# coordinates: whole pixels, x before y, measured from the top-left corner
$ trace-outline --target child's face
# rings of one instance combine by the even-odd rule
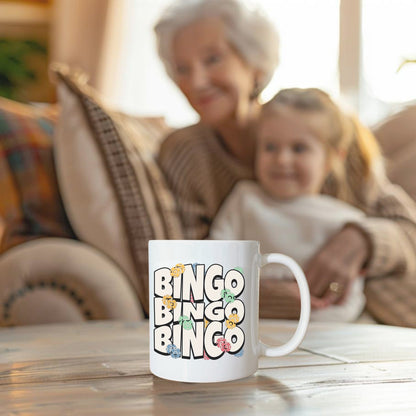
[[[320,192],[328,172],[328,161],[326,149],[311,126],[322,122],[321,118],[315,114],[307,113],[294,109],[289,108],[263,117],[260,123],[258,133],[258,141],[256,161],[256,172],[259,183],[270,196],[279,199],[288,199],[307,194],[316,194]]]

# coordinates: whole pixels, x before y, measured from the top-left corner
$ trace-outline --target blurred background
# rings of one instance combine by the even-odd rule
[[[56,97],[53,85],[48,80],[47,67],[50,61],[59,61],[81,69],[89,74],[90,82],[113,108],[130,114],[144,116],[164,116],[169,126],[178,127],[194,122],[197,117],[165,73],[156,53],[153,25],[170,0],[0,0],[0,95],[23,102],[54,102]],[[365,123],[372,126],[387,115],[397,111],[408,104],[416,102],[416,0],[250,0],[250,3],[259,4],[275,23],[280,35],[281,62],[269,86],[261,97],[265,101],[281,88],[294,86],[323,88],[343,102],[345,106],[356,111]]]

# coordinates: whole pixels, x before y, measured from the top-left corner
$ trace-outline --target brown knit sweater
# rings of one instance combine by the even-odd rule
[[[363,195],[359,208],[367,214],[367,218],[354,224],[361,228],[371,241],[372,251],[367,269],[367,308],[375,318],[385,323],[400,325],[416,326],[416,204],[401,188],[392,184],[380,174],[367,189],[357,190],[357,194]],[[176,131],[169,135],[162,144],[159,155],[159,163],[176,198],[178,209],[184,228],[185,236],[190,239],[201,239],[206,237],[211,223],[220,206],[238,180],[253,178],[253,172],[230,155],[212,130],[199,123]],[[262,281],[260,292],[260,313],[262,317],[296,319],[300,307],[295,300],[288,295],[289,291],[284,288],[287,283],[278,283],[274,281]],[[326,193],[331,194],[331,190],[326,189]]]

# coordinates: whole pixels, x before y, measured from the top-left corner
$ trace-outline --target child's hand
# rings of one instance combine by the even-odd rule
[[[363,274],[363,266],[369,257],[370,251],[370,245],[368,239],[358,227],[348,225],[328,241],[316,255],[311,260],[307,266],[305,272],[309,284],[311,295],[311,307],[317,309],[324,308],[332,304],[338,304],[343,302],[347,297],[354,279]]]

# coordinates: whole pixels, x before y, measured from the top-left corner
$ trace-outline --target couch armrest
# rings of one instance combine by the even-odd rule
[[[135,320],[144,318],[138,299],[125,275],[114,262],[97,250],[81,242],[62,238],[43,238],[24,243],[7,251],[0,256],[0,325],[23,325],[59,322],[73,322],[91,319],[116,319]]]

